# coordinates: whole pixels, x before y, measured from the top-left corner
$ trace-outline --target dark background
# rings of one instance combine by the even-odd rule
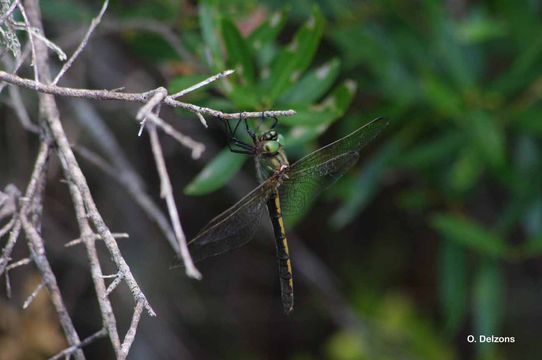
[[[365,149],[358,165],[324,194],[288,232],[294,265],[295,310],[289,317],[282,314],[273,242],[264,230],[246,247],[197,264],[205,277],[200,282],[188,279],[182,269],[169,270],[174,253],[164,236],[116,180],[78,156],[101,213],[113,232],[128,232],[131,238],[119,240],[122,252],[159,317],[143,317],[129,358],[266,359],[538,359],[542,354],[539,337],[542,320],[542,176],[541,147],[542,125],[542,5],[540,1],[397,1],[294,1],[284,9],[279,1],[114,1],[90,44],[60,85],[96,89],[125,87],[127,91],[144,91],[164,85],[174,92],[227,68],[244,69],[225,81],[190,95],[184,101],[229,112],[295,108],[299,116],[278,119],[291,161],[346,134],[379,115],[390,119],[390,127]],[[248,160],[239,172],[234,171],[240,155],[225,155],[223,163],[211,161],[227,144],[222,122],[207,116],[208,130],[191,114],[163,108],[162,117],[184,134],[207,145],[201,160],[193,160],[189,151],[162,134],[161,138],[184,229],[190,239],[212,218],[257,186],[253,163]],[[43,237],[63,295],[82,339],[101,328],[101,321],[83,248],[63,248],[63,244],[79,236],[71,202],[56,158],[48,171]],[[77,101],[59,97],[62,121],[72,144],[89,148],[109,160],[83,113],[97,115],[143,181],[148,194],[166,211],[159,193],[159,183],[147,135],[137,138],[136,105],[116,102]],[[45,358],[66,347],[52,308],[43,293],[26,312],[20,307],[40,279],[33,269],[26,267],[12,271],[13,297],[0,297],[0,358]],[[0,97],[0,188],[12,183],[24,190],[37,151],[38,137],[23,129],[12,111],[5,88]],[[43,0],[46,34],[70,54],[77,46],[100,2]],[[122,334],[128,326],[133,305],[125,285],[111,295]],[[281,87],[272,81],[298,71],[299,78],[332,64],[334,76],[286,82]],[[255,50],[253,30],[271,20],[276,12],[283,14],[276,35],[268,29]],[[468,344],[468,334],[515,337],[513,344]],[[87,347],[88,358],[112,358],[110,344],[104,338]],[[298,39],[290,57],[299,60],[294,70],[277,64],[297,32]],[[33,121],[37,120],[36,94],[21,90]],[[205,184],[195,178],[206,166],[214,175]],[[104,248],[100,248],[104,272],[113,272]],[[27,250],[20,239],[14,259],[25,257]],[[295,140],[295,131],[306,131],[310,136]],[[31,78],[30,67],[24,66],[20,75]],[[252,80],[246,64],[253,65]],[[356,93],[347,92],[356,83]]]

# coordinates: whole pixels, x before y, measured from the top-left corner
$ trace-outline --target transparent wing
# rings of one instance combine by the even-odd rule
[[[330,186],[335,182],[355,164],[359,158],[359,153],[355,152],[349,152],[329,160],[317,166],[309,168],[302,172],[297,172],[288,179],[283,182],[282,186],[279,187],[279,191],[282,202],[282,210],[284,215],[291,219],[295,219],[306,211],[317,196],[325,189]]]
[[[263,215],[266,211],[266,204],[274,188],[273,180],[270,179],[260,185],[234,205],[210,221],[195,238],[188,243],[190,253],[194,261],[199,261],[209,257],[214,256],[239,247],[250,241],[254,236]]]
[[[335,182],[357,162],[361,149],[373,139],[388,125],[388,121],[382,118],[378,118],[363,126],[352,133],[306,156],[293,164],[288,174],[289,179],[285,180],[279,190],[283,205],[283,213],[287,216],[294,218],[308,208],[318,194]]]

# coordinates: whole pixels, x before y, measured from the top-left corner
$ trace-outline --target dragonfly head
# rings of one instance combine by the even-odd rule
[[[261,143],[261,148],[264,155],[273,156],[277,154],[281,147],[279,140],[279,136],[276,130],[270,130],[260,135],[259,140]]]

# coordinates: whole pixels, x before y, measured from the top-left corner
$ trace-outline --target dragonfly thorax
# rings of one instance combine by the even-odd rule
[[[256,166],[259,180],[261,182],[273,175],[279,173],[279,172],[284,173],[289,164],[285,153],[282,146],[278,140],[278,135],[276,131],[270,130],[259,137],[260,140],[257,146]]]

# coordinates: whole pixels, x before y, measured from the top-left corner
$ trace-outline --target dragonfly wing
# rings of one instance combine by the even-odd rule
[[[350,134],[313,152],[294,163],[291,167],[290,174],[294,175],[297,172],[304,172],[308,169],[312,168],[316,168],[332,159],[351,152],[358,152],[369,143],[388,125],[388,121],[383,118],[377,118],[356,130]]]
[[[188,243],[190,253],[194,261],[199,261],[209,257],[214,256],[239,247],[247,243],[253,238],[263,215],[266,211],[266,204],[274,188],[271,180],[261,184],[250,193],[237,203],[210,221],[208,225],[193,239]]]
[[[358,161],[360,150],[372,140],[388,125],[388,121],[382,118],[378,118],[361,127],[350,134],[309,154],[292,165],[288,174],[289,179],[285,180],[279,189],[280,195],[283,200],[283,212],[287,215],[295,215],[307,208],[317,195],[336,181]]]
[[[283,183],[279,188],[279,192],[283,203],[282,208],[283,213],[288,217],[301,214],[304,210],[308,209],[310,205],[321,192],[335,182],[359,160],[359,152],[349,152],[326,161],[318,166],[310,167],[301,172],[297,172],[286,180]]]

